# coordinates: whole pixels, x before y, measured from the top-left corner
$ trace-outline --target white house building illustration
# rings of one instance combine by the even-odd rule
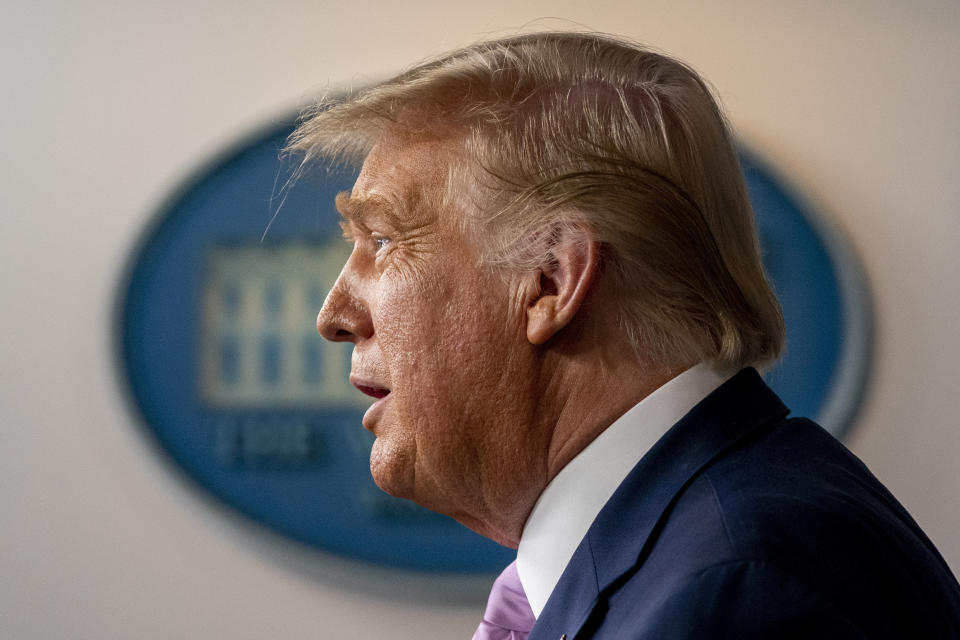
[[[211,407],[281,407],[285,406],[364,407],[370,400],[352,387],[348,380],[352,345],[328,343],[317,334],[315,320],[328,291],[349,255],[350,246],[337,236],[324,243],[252,244],[222,245],[211,248],[207,255],[200,329],[200,396]]]

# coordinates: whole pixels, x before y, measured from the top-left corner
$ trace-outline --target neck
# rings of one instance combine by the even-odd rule
[[[685,369],[686,365],[669,366],[640,360],[630,346],[606,342],[607,348],[555,345],[543,351],[538,369],[540,373],[536,392],[531,394],[534,404],[530,407],[531,439],[527,442],[526,451],[516,453],[518,462],[524,461],[523,486],[517,486],[508,494],[509,500],[501,503],[494,514],[488,512],[484,522],[465,523],[472,528],[506,546],[515,548],[519,543],[523,528],[540,494],[562,469],[621,415]]]
[[[615,360],[605,359],[602,366],[590,366],[578,361],[571,363],[562,374],[563,380],[559,381],[564,391],[559,393],[564,399],[554,420],[546,461],[547,476],[544,487],[575,457],[617,419],[642,400],[684,370],[686,366],[673,367],[638,361],[632,358]],[[633,354],[632,348],[620,352]]]

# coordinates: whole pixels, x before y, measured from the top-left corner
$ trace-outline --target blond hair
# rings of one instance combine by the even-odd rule
[[[360,91],[345,101],[321,104],[304,115],[287,148],[302,153],[304,166],[319,157],[360,163],[387,127],[400,127],[413,136],[457,139],[460,159],[452,165],[446,195],[477,193],[476,220],[489,261],[512,268],[534,268],[550,260],[550,246],[532,238],[557,237],[557,229],[584,225],[602,248],[603,290],[615,300],[619,325],[640,354],[670,362],[708,362],[720,367],[760,365],[775,359],[783,345],[783,315],[761,267],[750,205],[724,117],[703,80],[687,66],[664,55],[612,37],[578,33],[537,33],[475,44],[417,66],[388,81]]]

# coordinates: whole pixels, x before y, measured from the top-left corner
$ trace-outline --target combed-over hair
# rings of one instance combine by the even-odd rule
[[[400,127],[416,136],[456,140],[459,152],[450,170],[446,198],[475,194],[475,217],[482,251],[490,262],[512,268],[533,269],[550,261],[550,245],[541,241],[566,227],[585,227],[602,248],[602,291],[617,303],[617,321],[640,355],[670,362],[708,362],[718,367],[761,365],[776,359],[784,339],[783,315],[761,267],[750,204],[724,117],[703,80],[687,66],[664,55],[609,36],[578,33],[536,33],[475,44],[417,66],[388,81],[360,91],[345,101],[324,102],[304,115],[287,148],[302,153],[305,165],[318,157],[360,163],[386,128]]]

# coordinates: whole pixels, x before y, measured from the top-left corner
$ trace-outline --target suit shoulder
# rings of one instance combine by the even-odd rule
[[[818,593],[820,598],[856,620],[885,619],[886,626],[906,631],[926,615],[956,626],[960,617],[960,588],[945,562],[903,507],[852,453],[816,424],[804,419],[788,419],[756,434],[713,463],[690,485],[691,499],[710,490],[731,551],[723,562],[756,563]],[[684,494],[676,505],[679,512],[693,505]]]
[[[616,632],[608,637],[625,638],[691,639],[724,638],[743,640],[753,638],[808,638],[823,637],[857,639],[882,636],[870,635],[877,629],[863,628],[816,590],[778,566],[767,562],[733,560],[710,566],[690,575],[675,589],[664,595],[655,607],[644,609],[646,619],[627,622],[631,616],[609,616],[603,631],[616,628]]]
[[[841,541],[852,533],[868,537],[887,530],[894,536],[914,540],[926,548],[932,546],[906,511],[892,495],[869,471],[863,463],[830,434],[809,420],[794,418],[785,420],[749,438],[708,466],[696,482],[708,483],[732,545],[739,557],[766,559],[783,551],[778,545],[789,545],[790,554],[806,547],[804,540],[814,539],[820,545],[833,540]]]

